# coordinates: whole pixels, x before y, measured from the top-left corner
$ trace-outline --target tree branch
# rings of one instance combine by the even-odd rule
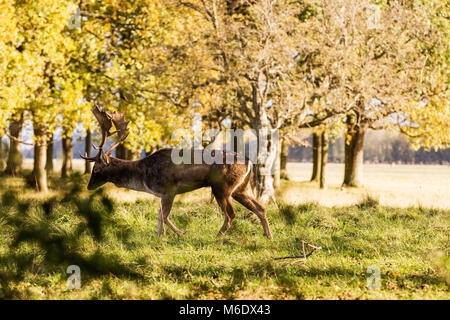
[[[8,138],[22,144],[27,145],[34,146],[34,144],[32,143],[26,142],[15,137],[10,135],[11,134],[7,133],[5,134],[9,137]]]

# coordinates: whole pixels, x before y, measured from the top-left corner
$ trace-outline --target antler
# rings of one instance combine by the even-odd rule
[[[100,111],[97,106],[91,109],[91,110],[99,123],[102,134],[102,141],[101,143],[98,147],[94,146],[94,148],[98,150],[102,149],[108,137],[111,136],[110,131],[110,130],[112,126],[111,120],[108,114],[104,111]]]
[[[114,114],[109,115],[110,120],[112,120],[117,131],[113,133],[117,132],[118,136],[117,137],[116,143],[105,152],[106,155],[110,155],[111,152],[123,141],[128,137],[129,133],[129,131],[127,127],[129,122],[125,121],[124,116],[123,114],[120,114],[116,112],[112,113]]]
[[[80,153],[79,152],[80,157],[85,160],[90,161],[95,161],[97,157],[98,156],[94,157],[90,157],[84,156]]]
[[[97,106],[91,109],[99,124],[102,134],[102,142],[98,147],[93,144],[93,147],[100,152],[94,157],[87,157],[80,154],[82,158],[88,161],[95,161],[102,153],[107,156],[123,141],[126,139],[129,133],[127,126],[129,122],[125,122],[124,115],[116,112],[110,115],[104,111],[100,111]],[[105,152],[103,151],[103,147],[106,142],[107,138],[111,136],[117,132],[118,136],[115,144],[111,147]],[[113,124],[117,130],[112,133],[109,132]]]

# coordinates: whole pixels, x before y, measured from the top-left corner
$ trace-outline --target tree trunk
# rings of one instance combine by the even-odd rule
[[[52,172],[54,169],[53,155],[54,151],[54,147],[53,134],[47,144],[46,157],[46,164],[45,168],[48,173]]]
[[[321,153],[322,155],[321,148],[321,134],[317,132],[313,132],[313,145],[312,149],[313,155],[313,167],[312,172],[311,181],[318,181],[320,177],[320,173]]]
[[[126,160],[127,158],[127,150],[123,144],[119,144],[116,149],[116,158],[122,159]]]
[[[256,173],[257,181],[257,192],[259,200],[264,204],[265,203],[272,199],[273,200],[275,199],[274,184],[274,178],[270,172],[271,170],[266,167],[270,161],[263,161],[263,163],[258,163],[256,166],[257,175]]]
[[[62,178],[66,178],[72,170],[72,159],[73,147],[72,134],[70,133],[65,133],[64,136],[65,136],[62,140],[62,151],[63,149],[62,156],[63,158],[61,172],[61,176]]]
[[[91,130],[88,129],[86,134],[85,143],[85,153],[87,157],[90,157],[91,155],[91,151],[92,137]],[[85,161],[85,174],[90,174],[91,172],[91,162],[89,161]]]
[[[343,186],[356,187],[362,185],[363,179],[362,171],[363,167],[363,156],[364,138],[367,127],[367,125],[364,124],[360,125],[348,125],[347,130],[345,145],[345,160],[344,179]]]
[[[336,161],[335,158],[335,148],[334,143],[329,143],[329,148],[328,152],[329,156],[329,162],[333,162],[332,163]]]
[[[47,174],[45,169],[46,161],[47,148],[46,135],[46,128],[38,126],[34,123],[35,146],[34,147],[34,163],[32,175],[38,191],[45,193],[48,193]]]
[[[257,157],[255,167],[256,186],[258,198],[263,204],[268,202],[270,199],[276,202],[274,189],[273,168],[277,154],[278,145],[279,143],[277,130],[273,130],[272,125],[267,115],[263,101],[258,101],[259,89],[255,83],[252,83],[252,106],[253,110],[257,111],[255,116],[251,120],[252,127],[257,130],[258,144]],[[242,100],[242,95],[238,98]]]
[[[281,145],[278,145],[277,147],[275,161],[273,166],[274,188],[276,190],[280,188],[281,182]]]
[[[140,152],[134,152],[131,150],[127,148],[122,144],[120,144],[116,149],[116,157],[120,159],[129,160],[136,160],[140,159]]]
[[[18,120],[13,120],[9,127],[9,135],[15,138],[18,140],[11,139],[10,140],[10,144],[7,162],[7,166],[5,172],[10,175],[13,176],[17,175],[22,168],[23,159],[22,152],[20,146],[20,142],[16,141],[21,140],[22,136],[23,118],[23,113],[21,113]]]
[[[328,158],[328,134],[326,130],[325,129],[322,133],[321,140],[321,155],[320,160],[321,158],[320,167],[320,188],[322,189],[326,189],[326,166]]]
[[[2,138],[4,137],[0,137],[0,170],[3,170],[5,168],[6,164],[5,160],[4,159],[4,155],[5,153],[3,147],[3,143]]]
[[[289,149],[289,145],[286,139],[282,139],[281,142],[280,161],[280,178],[285,180],[289,180],[289,178],[287,174],[287,161]]]
[[[257,157],[256,172],[256,182],[258,198],[262,203],[266,203],[270,200],[275,201],[273,170],[274,165],[277,154],[277,143],[278,145],[277,137],[269,136],[269,132],[271,132],[270,127],[265,127],[259,130],[259,145]]]

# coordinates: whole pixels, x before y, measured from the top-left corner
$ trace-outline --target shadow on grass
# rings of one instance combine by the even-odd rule
[[[12,298],[16,295],[11,281],[21,281],[30,272],[35,273],[48,272],[64,272],[69,265],[78,265],[87,276],[96,276],[108,274],[137,278],[141,275],[122,263],[119,256],[114,254],[106,254],[98,249],[89,254],[85,253],[80,239],[88,239],[100,247],[104,239],[103,235],[108,219],[114,209],[113,202],[104,195],[101,189],[86,198],[81,197],[80,175],[72,175],[68,188],[61,199],[55,197],[44,201],[23,201],[18,199],[17,191],[9,190],[3,193],[0,205],[0,220],[8,232],[10,239],[5,241],[8,248],[5,254],[0,255],[0,298]],[[54,209],[59,203],[63,203],[66,208],[74,208],[69,219],[74,222],[71,228],[63,228],[57,221],[59,217],[55,214]]]

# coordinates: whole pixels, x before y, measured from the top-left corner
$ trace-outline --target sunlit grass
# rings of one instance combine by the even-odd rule
[[[329,207],[337,205],[341,206],[357,204],[369,195],[377,199],[381,205],[400,207],[418,206],[450,209],[450,166],[442,165],[408,165],[364,164],[363,171],[364,185],[360,188],[348,188],[341,191],[344,169],[343,164],[336,164],[332,163],[327,166],[327,190],[318,190],[318,184],[309,182],[312,165],[307,163],[288,163],[288,173],[293,182],[284,185],[282,196],[284,201],[293,203],[315,202]]]
[[[8,290],[0,289],[0,298],[49,299],[250,299],[449,299],[450,211],[417,207],[396,208],[381,206],[377,198],[369,197],[352,206],[324,207],[315,202],[296,204],[279,203],[279,209],[272,205],[268,207],[268,216],[274,237],[270,242],[263,235],[262,228],[257,218],[239,205],[235,205],[237,217],[227,235],[221,238],[215,237],[223,221],[222,214],[215,203],[209,204],[210,194],[207,188],[176,199],[171,216],[172,222],[185,232],[185,236],[177,237],[169,229],[162,239],[156,236],[159,203],[152,197],[145,199],[134,197],[135,193],[108,186],[105,192],[114,199],[114,210],[105,217],[102,241],[97,241],[87,233],[77,240],[78,252],[87,257],[98,251],[97,266],[106,273],[96,274],[81,268],[82,285],[80,290],[67,290],[66,264],[53,264],[46,260],[42,252],[33,243],[21,244],[17,249],[9,249],[14,234],[4,217],[0,215],[0,254],[3,260],[0,266],[0,279],[8,279]],[[52,226],[64,234],[71,234],[83,219],[76,215],[74,206],[57,202],[52,213]],[[273,260],[277,257],[302,254],[302,240],[321,247],[305,261]],[[1,193],[5,192],[5,186],[14,187],[21,199],[31,199],[33,192],[18,179],[2,179]],[[381,270],[381,289],[367,289],[366,284],[369,275],[366,269],[374,264]],[[34,208],[29,221],[44,221],[41,209]],[[51,184],[61,190],[69,183],[52,177]],[[114,257],[126,269],[122,272],[119,266],[107,265],[108,257]],[[13,279],[8,278],[10,273],[26,265],[30,266]],[[20,263],[27,257],[32,259],[30,264]],[[33,200],[34,207],[43,199]],[[79,196],[83,197],[89,194],[84,190]],[[87,183],[88,176],[83,176],[83,184]],[[3,216],[6,208],[0,207]]]

